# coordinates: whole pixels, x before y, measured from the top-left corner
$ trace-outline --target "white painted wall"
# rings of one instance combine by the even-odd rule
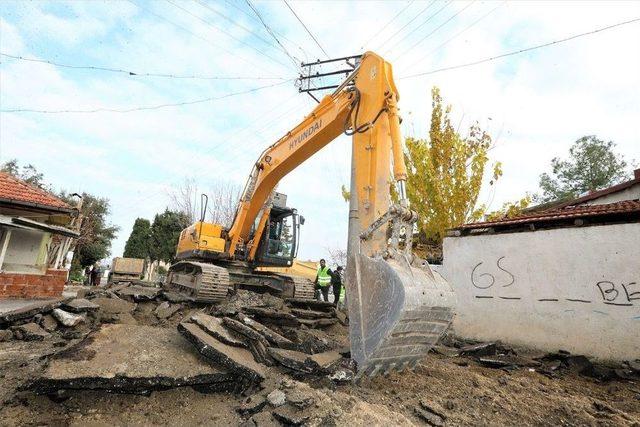
[[[21,229],[12,229],[11,235],[2,267],[3,271],[15,273],[44,274],[46,267],[45,250],[43,254],[43,239],[48,239],[50,234],[42,231]]]
[[[454,321],[454,330],[459,335],[480,340],[497,340],[552,351],[561,349],[602,359],[625,360],[640,358],[640,223],[566,228],[542,231],[446,238],[444,242],[444,264],[442,273],[455,289],[458,302],[457,315]]]

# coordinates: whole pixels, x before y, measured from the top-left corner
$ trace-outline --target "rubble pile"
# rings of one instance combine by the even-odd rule
[[[336,310],[331,303],[297,299],[284,300],[270,295],[257,295],[250,292],[239,291],[229,302],[213,307],[209,314],[198,312],[178,325],[178,331],[194,344],[200,353],[214,363],[238,373],[246,379],[256,382],[264,379],[261,366],[256,367],[255,363],[267,367],[278,366],[293,375],[331,375],[342,372],[337,378],[353,378],[354,368],[350,360],[337,351],[341,344],[331,340],[325,334],[314,332],[314,328],[325,328],[337,324]]]
[[[54,340],[55,346],[64,348],[50,357],[44,374],[25,386],[37,393],[53,395],[70,390],[108,390],[112,392],[143,393],[174,387],[191,386],[200,390],[217,391],[244,390],[259,385],[267,376],[267,367],[275,367],[296,375],[330,375],[340,371],[336,381],[353,377],[354,367],[337,350],[346,344],[333,339],[323,330],[339,323],[335,308],[329,303],[296,299],[286,300],[271,295],[239,290],[222,303],[211,305],[198,305],[172,294],[165,294],[161,288],[134,283],[121,283],[111,287],[80,288],[76,297],[44,302],[0,316],[0,341],[17,340]]]
[[[640,361],[628,361],[620,365],[609,365],[595,362],[582,355],[574,355],[564,349],[552,353],[526,352],[526,355],[519,355],[516,349],[499,341],[489,342],[471,342],[462,340],[451,335],[447,335],[440,343],[432,348],[432,352],[446,357],[459,358],[458,364],[465,367],[470,359],[478,364],[489,368],[500,369],[507,372],[524,368],[533,372],[537,372],[550,378],[554,378],[569,373],[575,373],[598,380],[604,381],[617,379],[628,380],[640,380]]]
[[[547,354],[513,347],[500,342],[471,342],[447,335],[415,372],[361,380],[366,383],[352,384],[357,369],[350,357],[345,313],[322,301],[283,298],[239,289],[219,304],[198,305],[179,295],[139,283],[126,283],[108,287],[80,288],[76,297],[38,302],[0,315],[0,343],[12,351],[0,356],[0,362],[9,367],[2,378],[9,383],[1,395],[8,412],[23,411],[25,421],[35,412],[21,402],[50,402],[52,408],[71,417],[65,410],[107,392],[116,394],[104,399],[105,409],[118,393],[141,395],[136,397],[160,402],[158,410],[170,405],[175,414],[199,396],[210,396],[190,413],[205,414],[211,401],[227,414],[226,421],[246,426],[279,425],[399,425],[417,423],[438,426],[472,421],[483,412],[487,393],[497,397],[492,403],[510,409],[510,395],[544,388],[546,393],[580,377],[581,384],[601,384],[607,390],[627,390],[619,384],[635,384],[640,378],[640,360],[611,367],[565,351]],[[610,412],[599,399],[589,411],[593,418],[626,416],[626,412]],[[146,404],[121,401],[128,411],[138,411]],[[467,412],[468,396],[475,394],[472,407]],[[99,422],[98,414],[83,414],[93,421]],[[23,369],[20,360],[28,360],[30,372]],[[183,394],[188,397],[182,403],[173,401]],[[161,423],[163,415],[158,412],[154,422]]]

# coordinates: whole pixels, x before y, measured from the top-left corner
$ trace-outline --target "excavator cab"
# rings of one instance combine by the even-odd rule
[[[301,223],[304,222],[304,218],[297,213],[296,209],[284,207],[273,206],[271,209],[268,222],[265,226],[265,230],[260,241],[256,257],[254,262],[258,265],[263,266],[275,266],[288,267],[292,265],[295,257],[297,256],[298,243]]]

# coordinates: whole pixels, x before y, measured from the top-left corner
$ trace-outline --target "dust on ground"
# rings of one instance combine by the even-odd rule
[[[131,316],[122,317],[95,313],[73,333],[59,329],[49,338],[37,341],[11,340],[0,343],[0,403],[0,425],[240,425],[251,426],[296,424],[317,425],[555,425],[640,426],[640,385],[637,378],[591,378],[570,369],[550,369],[506,366],[501,369],[484,366],[473,356],[457,356],[455,351],[432,353],[414,370],[366,379],[358,383],[334,381],[326,375],[309,375],[279,366],[265,367],[267,374],[263,382],[240,393],[209,393],[197,391],[190,387],[181,387],[141,394],[121,394],[104,391],[69,391],[56,395],[38,395],[24,387],[44,372],[52,356],[77,344],[102,322],[136,324],[175,329],[180,322],[197,312],[230,312],[241,308],[237,299],[222,307],[193,307],[185,303],[164,319],[158,310],[161,300],[139,301]],[[347,328],[339,323],[320,329],[308,329],[335,347],[347,343]],[[282,391],[288,403],[281,406],[270,403],[274,390]],[[534,358],[536,354],[523,349],[510,349],[521,359]],[[273,328],[290,337],[285,329]]]

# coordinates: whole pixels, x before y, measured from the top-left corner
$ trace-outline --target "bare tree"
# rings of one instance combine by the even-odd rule
[[[324,249],[326,249],[329,254],[329,265],[334,266],[342,266],[343,268],[346,266],[347,258],[347,253],[346,249],[338,248],[328,248],[328,247]]]
[[[172,209],[185,214],[188,218],[190,223],[195,222],[199,214],[199,190],[195,179],[186,177],[182,183],[174,185],[168,193]]]
[[[218,180],[212,183],[209,194],[210,198],[208,206],[208,211],[210,219],[214,223],[220,224],[228,228],[232,225],[242,190],[240,186],[234,182]]]
[[[241,192],[241,187],[237,184],[233,182],[221,180],[216,180],[210,185],[208,194],[209,198],[207,208],[207,219],[214,223],[223,225],[225,227],[230,227],[233,221]],[[172,209],[185,214],[189,219],[190,223],[199,220],[202,207],[201,191],[194,178],[187,178],[181,183],[173,186],[168,193]]]

